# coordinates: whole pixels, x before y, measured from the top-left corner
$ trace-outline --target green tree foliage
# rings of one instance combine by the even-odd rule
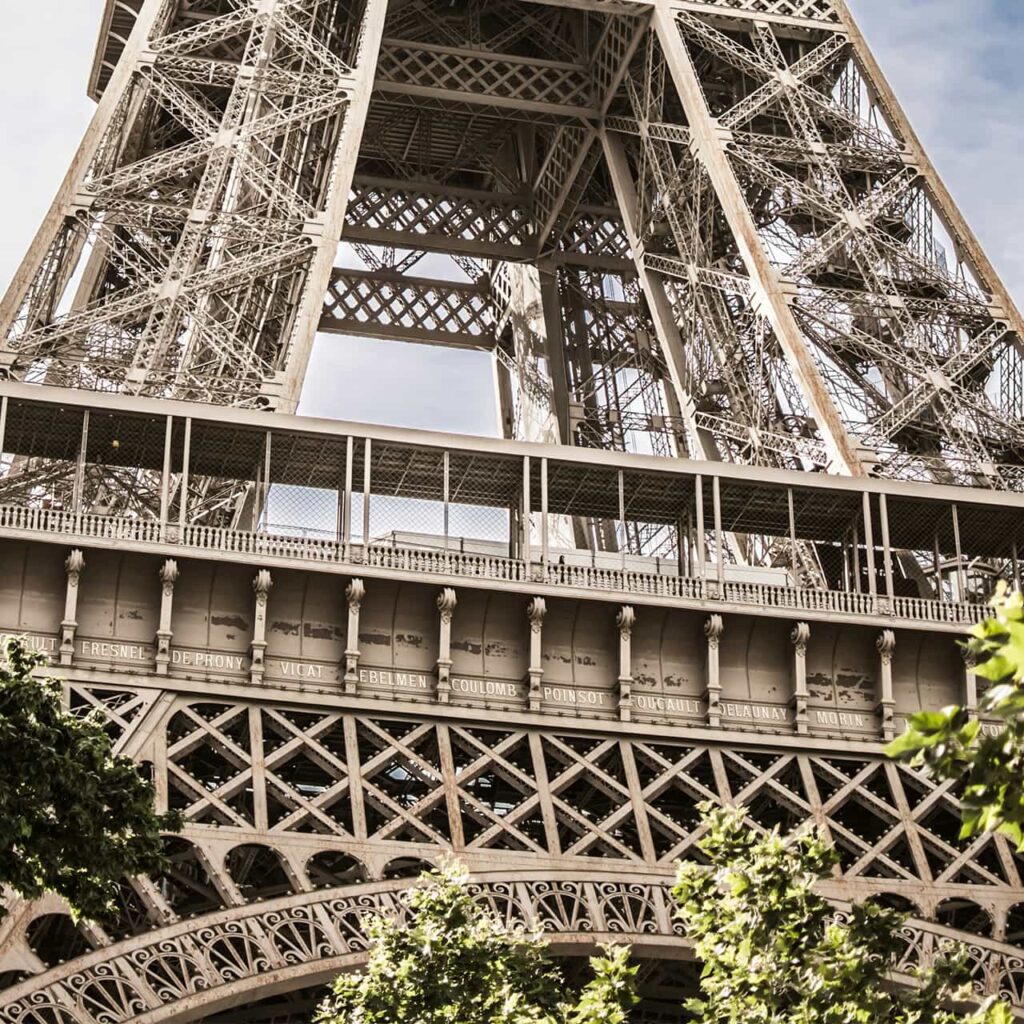
[[[634,989],[635,968],[628,965],[629,949],[611,946],[590,961],[595,976],[578,995],[567,993],[561,973],[546,957],[546,941],[520,926],[507,927],[472,898],[465,870],[451,862],[401,896],[408,915],[406,922],[380,917],[370,919],[367,931],[373,944],[367,969],[362,973],[341,975],[335,981],[332,994],[320,1007],[316,1024],[626,1024],[636,999]]]
[[[153,804],[154,791],[130,759],[112,755],[111,742],[98,717],[77,718],[62,707],[60,683],[33,677],[34,670],[45,662],[44,656],[28,649],[23,639],[10,639],[6,646],[7,667],[0,667],[0,884],[29,899],[51,890],[66,899],[74,913],[102,920],[109,914],[121,876],[157,871],[164,863],[161,830],[179,827],[178,815],[156,815]],[[7,912],[0,901],[0,919]]]
[[[939,710],[926,710],[910,716],[906,732],[887,747],[889,756],[909,761],[939,779],[967,778],[962,798],[962,839],[991,828],[1008,835],[1024,850],[1024,642],[1024,600],[1020,593],[1009,594],[1004,584],[993,601],[994,615],[973,629],[967,648],[977,658],[976,674],[992,684],[979,700],[979,714],[998,720],[998,727],[989,735],[981,735],[979,719],[972,720],[964,707],[952,706]]]
[[[741,810],[704,808],[709,831],[699,845],[711,869],[691,862],[681,865],[674,893],[680,907],[679,916],[704,966],[701,980],[702,998],[691,1000],[686,1007],[702,1024],[1011,1024],[1007,1005],[991,1001],[969,1018],[942,1007],[967,996],[964,967],[952,958],[918,974],[916,988],[890,985],[890,972],[903,945],[898,933],[904,915],[869,903],[855,906],[844,923],[837,922],[834,909],[814,888],[830,875],[838,855],[818,834],[783,839],[777,831],[761,836],[744,824]]]

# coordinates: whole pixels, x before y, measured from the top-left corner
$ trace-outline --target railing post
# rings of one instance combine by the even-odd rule
[[[457,604],[457,595],[453,588],[447,587],[442,589],[437,598],[437,606],[440,614],[439,645],[439,653],[436,666],[437,676],[437,699],[439,703],[449,704],[451,689],[451,629],[454,611]]]
[[[895,706],[892,676],[892,661],[896,644],[895,634],[892,630],[886,629],[881,632],[876,641],[876,647],[879,653],[880,683],[880,699],[879,703],[883,739],[890,740],[894,735],[894,710]]]
[[[807,651],[810,635],[810,626],[805,622],[797,622],[789,636],[794,646],[793,679],[793,696],[791,704],[794,710],[795,731],[799,735],[806,735],[808,731],[808,704],[809,694],[807,686],[806,661]]]
[[[164,452],[161,473],[159,525],[159,534],[161,542],[165,542],[167,538],[167,530],[169,514],[171,461],[173,437],[174,416],[166,416],[165,431]]]
[[[253,636],[251,648],[250,682],[256,686],[262,683],[265,671],[267,605],[269,594],[273,584],[270,572],[266,570],[259,570],[252,582],[256,597]]]
[[[345,594],[348,610],[343,683],[345,695],[356,695],[358,688],[358,669],[360,657],[359,628],[361,605],[366,593],[364,581],[354,577],[346,587]]]
[[[724,621],[720,614],[713,614],[707,617],[704,627],[704,631],[707,641],[707,679],[705,695],[707,706],[707,722],[710,727],[719,727],[721,723],[720,641],[724,631]]]
[[[530,626],[529,666],[528,670],[529,686],[528,700],[530,711],[536,712],[541,710],[541,683],[544,672],[542,664],[542,632],[543,622],[546,612],[546,603],[543,597],[533,597],[527,605],[527,614]]]
[[[75,635],[77,627],[77,608],[79,593],[80,576],[85,567],[85,559],[82,551],[78,548],[71,550],[65,561],[66,580],[66,594],[64,616],[61,625],[61,644],[59,653],[60,665],[69,667],[73,662]]]
[[[155,671],[158,676],[168,675],[171,656],[173,595],[175,584],[179,575],[178,563],[173,559],[166,559],[158,572],[161,583],[161,602],[158,628],[155,640],[156,653],[155,658]]]
[[[633,680],[631,652],[631,632],[636,620],[636,613],[632,606],[626,605],[621,607],[616,617],[616,626],[619,632],[619,639],[618,711],[620,722],[630,722],[633,705],[631,689]]]

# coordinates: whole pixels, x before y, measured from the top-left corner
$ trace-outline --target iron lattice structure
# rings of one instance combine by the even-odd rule
[[[758,827],[821,825],[843,855],[829,892],[838,902],[875,895],[912,910],[904,967],[928,961],[946,938],[970,936],[976,986],[1024,1005],[1024,904],[1019,859],[1001,838],[958,839],[956,790],[882,760],[877,743],[927,700],[978,702],[953,645],[996,575],[1019,577],[1024,539],[1024,380],[1021,317],[939,178],[841,0],[108,0],[90,87],[98,109],[54,202],[0,306],[0,553],[13,570],[0,581],[0,632],[28,631],[61,663],[72,708],[103,713],[120,749],[151,767],[160,804],[186,813],[164,877],[125,880],[116,923],[73,922],[58,900],[17,905],[0,927],[0,1019],[17,1024],[300,1021],[329,974],[365,958],[364,912],[393,909],[401,879],[454,848],[495,910],[548,927],[566,957],[602,936],[627,937],[643,957],[643,1022],[678,1021],[680,995],[695,982],[665,897],[674,859],[694,855],[700,800],[745,804]],[[491,352],[504,439],[492,442],[302,421],[295,413],[317,335],[339,334]]]

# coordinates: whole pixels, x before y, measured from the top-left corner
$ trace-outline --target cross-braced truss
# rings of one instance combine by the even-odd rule
[[[7,372],[25,379],[208,401],[294,407],[316,329],[491,349],[504,376],[505,428],[537,439],[751,463],[1011,488],[1020,486],[1023,393],[1018,314],[934,173],[842,4],[831,0],[668,0],[603,9],[598,4],[466,3],[309,0],[150,0],[119,9],[93,76],[101,107],[63,190],[3,305]],[[415,275],[424,251],[473,260],[467,287]],[[502,261],[538,267],[537,289],[516,289],[520,310],[510,311]],[[339,233],[371,272],[330,271]]]

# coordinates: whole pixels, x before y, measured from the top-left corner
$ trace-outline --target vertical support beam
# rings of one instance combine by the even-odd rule
[[[353,578],[346,587],[345,594],[348,610],[346,636],[346,644],[344,655],[343,689],[346,695],[356,695],[358,688],[358,672],[360,656],[359,629],[361,605],[366,593],[363,579]]]
[[[80,576],[85,567],[85,559],[82,551],[76,548],[71,550],[65,561],[66,580],[66,591],[64,615],[61,625],[61,644],[59,653],[60,665],[69,667],[73,662],[75,637],[77,626],[77,607],[79,595]]]
[[[342,540],[345,560],[349,559],[352,536],[353,475],[354,471],[354,439],[350,434],[346,440],[346,452],[342,522]]]
[[[631,690],[633,679],[631,649],[631,633],[636,620],[636,613],[631,605],[623,605],[616,616],[616,625],[619,635],[618,713],[621,722],[630,722],[633,704]]]
[[[253,581],[253,587],[255,594],[255,609],[251,657],[250,682],[256,686],[262,683],[265,671],[267,605],[272,583],[271,573],[267,570],[259,570]]]
[[[707,722],[709,726],[717,728],[721,723],[721,687],[720,664],[720,642],[724,632],[724,624],[723,617],[717,613],[707,617],[704,627],[704,631],[707,641],[707,665],[705,699],[707,704]]]
[[[77,515],[82,511],[82,507],[85,476],[85,471],[89,433],[90,411],[87,409],[83,411],[82,425],[73,486],[72,511]]]
[[[671,77],[684,109],[691,134],[691,149],[707,172],[731,229],[751,282],[755,308],[768,321],[823,436],[832,461],[840,471],[853,476],[866,476],[859,451],[851,438],[827,389],[825,381],[808,348],[789,304],[793,287],[790,282],[783,282],[771,262],[760,237],[744,193],[726,151],[728,133],[719,128],[708,107],[698,74],[680,32],[668,0],[656,0],[652,22]]]
[[[885,581],[887,598],[891,601],[894,596],[893,559],[890,541],[889,523],[887,505],[887,496],[883,493],[879,493],[879,510],[883,551]]]
[[[370,512],[372,444],[371,439],[365,438],[364,445],[363,488],[362,515],[362,537],[363,561],[367,560],[370,538]]]
[[[807,685],[806,659],[811,627],[805,622],[797,622],[790,635],[794,648],[793,677],[793,694],[791,705],[794,711],[795,732],[799,735],[808,735],[808,704],[809,694]]]
[[[158,628],[155,639],[155,671],[158,676],[164,676],[168,674],[171,657],[173,597],[175,584],[179,576],[179,568],[176,560],[168,558],[164,562],[159,571],[161,586],[161,601]]]
[[[966,575],[964,568],[957,504],[953,504],[951,508],[957,570],[958,590],[958,598],[960,602],[964,602],[967,596]]]
[[[190,483],[190,469],[192,422],[191,417],[187,417],[185,421],[183,445],[183,459],[180,483],[179,512],[179,530],[183,531],[188,523],[188,495]]]
[[[972,721],[978,718],[978,695],[977,678],[975,671],[977,664],[977,657],[975,653],[964,645],[960,650],[962,656],[964,673],[964,707]]]
[[[791,548],[791,558],[790,562],[792,581],[793,585],[798,587],[802,585],[797,548],[795,514],[793,492],[792,487],[787,487],[787,501],[789,536]]]
[[[354,838],[365,840],[367,836],[367,829],[358,738],[357,720],[352,714],[346,714],[343,719],[343,728],[345,744],[349,796],[352,816]]]
[[[170,484],[172,453],[174,420],[173,416],[166,416],[164,452],[161,474],[160,499],[160,541],[166,541],[170,501]]]
[[[706,540],[704,513],[703,476],[699,473],[695,479],[695,502],[697,542],[698,574],[701,580],[705,580],[707,569]]]
[[[724,597],[725,589],[725,568],[723,544],[724,536],[722,521],[720,482],[719,476],[715,475],[712,479],[712,487],[716,565],[716,575],[718,586],[718,597]]]
[[[1012,581],[1014,590],[1018,592],[1021,588],[1021,581],[1020,566],[1017,541],[1013,538],[1011,545]]]
[[[262,476],[262,485],[259,502],[255,513],[257,526],[263,520],[269,528],[269,510],[268,506],[271,483],[272,439],[272,432],[268,429],[265,434]]]
[[[449,703],[451,690],[451,630],[454,611],[457,604],[457,595],[453,588],[445,587],[437,597],[437,606],[440,614],[439,645],[439,652],[436,666],[437,680],[436,696],[439,703],[445,704]]]
[[[626,529],[624,482],[624,470],[619,469],[617,475],[618,499],[618,513],[620,528],[620,541],[621,567],[624,574],[627,566],[627,555],[629,547]]]
[[[869,492],[862,492],[862,502],[864,525],[864,536],[869,588],[869,593],[874,597],[877,593],[877,585],[874,542],[870,496]]]
[[[6,428],[8,415],[9,399],[7,395],[0,397],[0,458],[3,454],[6,435]]]
[[[540,712],[542,705],[542,692],[541,685],[544,672],[542,662],[542,635],[543,621],[546,614],[546,603],[543,597],[533,597],[527,605],[527,615],[530,625],[529,659],[528,676],[529,681],[528,702],[529,711]]]
[[[449,545],[450,503],[450,452],[446,448],[443,453],[443,520],[444,550],[447,552]]]
[[[541,559],[543,576],[546,580],[549,558],[549,523],[548,504],[549,500],[548,483],[548,460],[545,456],[541,461]]]
[[[882,631],[877,639],[876,646],[879,653],[880,681],[880,699],[879,703],[883,739],[888,740],[892,739],[894,735],[894,712],[895,706],[892,675],[892,662],[896,643],[895,632],[887,629]]]
[[[528,566],[532,561],[532,547],[531,514],[532,505],[531,484],[531,462],[529,456],[524,456],[523,461],[522,502],[522,520],[520,526],[520,551],[519,556]]]
[[[856,593],[861,593],[862,589],[860,550],[860,533],[855,522],[852,528],[852,550],[853,556],[854,588]]]

